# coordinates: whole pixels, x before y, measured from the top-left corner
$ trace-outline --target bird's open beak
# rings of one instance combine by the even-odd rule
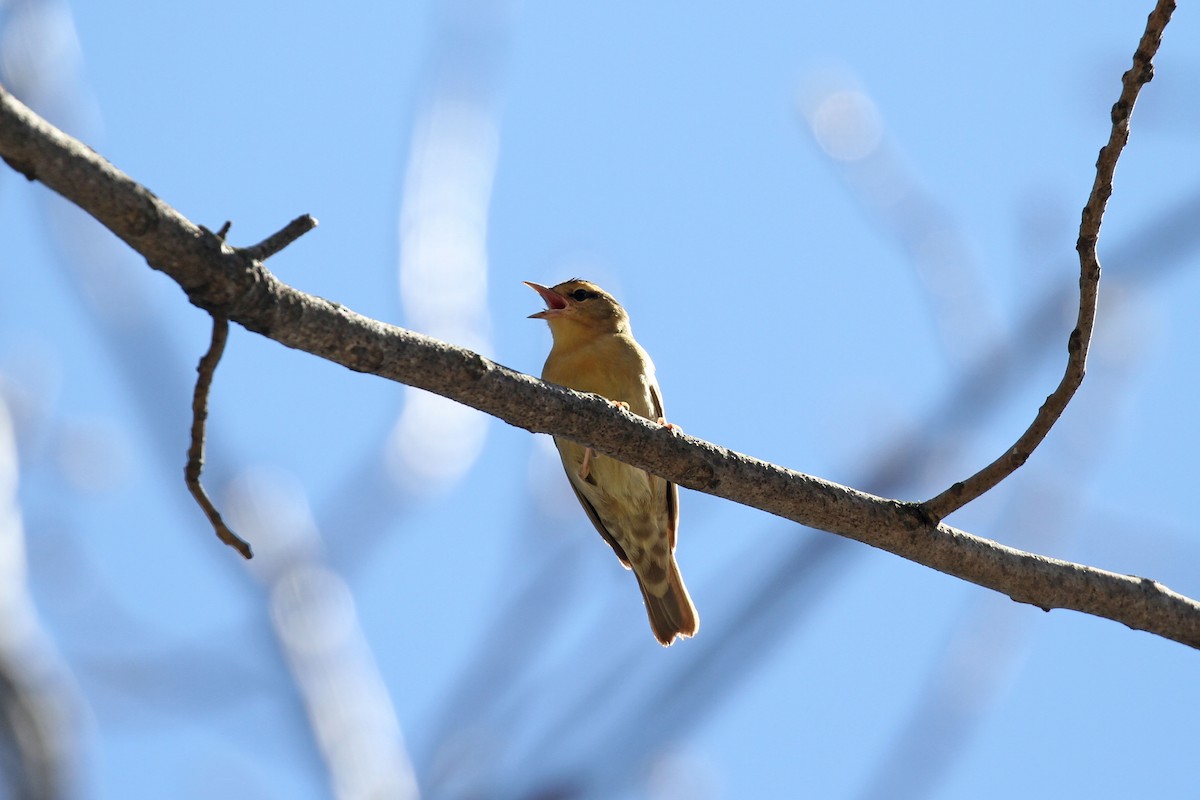
[[[545,310],[529,315],[529,318],[538,319],[547,319],[560,314],[567,309],[568,305],[567,299],[550,288],[528,281],[523,282],[539,294],[547,306]]]

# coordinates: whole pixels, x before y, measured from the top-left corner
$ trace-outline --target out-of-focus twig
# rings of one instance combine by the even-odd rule
[[[419,792],[394,705],[364,633],[350,588],[326,563],[322,538],[311,516],[303,490],[281,475],[257,470],[233,483],[228,512],[242,530],[252,531],[261,550],[249,573],[259,581],[268,599],[271,626],[309,722],[315,746],[319,749],[335,800],[418,800]]]
[[[0,796],[30,800],[60,800],[71,795],[72,772],[76,755],[70,710],[73,703],[64,672],[39,621],[26,583],[25,536],[17,495],[18,461],[14,428],[4,397],[0,394]]]
[[[507,0],[449,0],[440,3],[425,95],[416,110],[404,168],[399,211],[397,281],[401,309],[406,325],[436,337],[460,343],[480,353],[493,349],[488,304],[488,214],[499,156],[500,92],[504,52],[514,4]],[[387,439],[386,466],[395,488],[409,498],[439,494],[461,479],[481,455],[490,425],[486,417],[444,399],[407,387],[402,408]]]
[[[806,128],[827,163],[844,183],[850,197],[860,205],[872,228],[891,239],[901,249],[922,291],[943,348],[956,369],[980,350],[1001,340],[1000,322],[975,249],[949,204],[935,197],[889,134],[887,122],[874,99],[852,76],[839,70],[814,69],[802,84],[800,107]]]
[[[922,505],[938,521],[990,490],[1024,464],[1061,416],[1084,377],[1087,355],[1094,326],[1101,270],[1096,247],[1105,207],[1112,192],[1113,177],[1117,162],[1129,136],[1129,120],[1139,92],[1153,77],[1152,61],[1159,48],[1164,30],[1175,8],[1175,0],[1160,0],[1147,19],[1147,27],[1134,53],[1132,67],[1123,74],[1121,93],[1112,110],[1112,125],[1108,143],[1100,150],[1093,187],[1083,210],[1077,247],[1080,259],[1080,299],[1077,323],[1068,340],[1068,363],[1062,380],[1040,408],[1032,424],[1004,454],[975,474],[953,485]]]
[[[1014,678],[1027,654],[1035,625],[1014,606],[992,595],[980,594],[965,598],[961,615],[931,667],[906,717],[866,780],[858,800],[910,800],[935,796]],[[1099,376],[1101,380],[1082,401],[1082,409],[1063,420],[1064,433],[1047,445],[1052,457],[1017,476],[1001,516],[1005,528],[1016,532],[1022,542],[1037,541],[1040,546],[1064,550],[1079,532],[1089,490],[1088,474],[1103,464],[1103,450],[1112,446],[1115,437],[1087,435],[1089,431],[1114,429],[1122,402],[1134,386],[1130,370],[1145,354],[1136,353],[1109,360]],[[1133,312],[1104,315],[1097,335],[1103,340],[1115,335],[1127,341],[1145,319],[1129,319]],[[1115,293],[1106,294],[1106,307],[1111,307]],[[1116,320],[1119,328],[1103,331]]]

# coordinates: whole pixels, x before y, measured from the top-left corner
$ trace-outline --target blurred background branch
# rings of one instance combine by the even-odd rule
[[[5,796],[25,800],[56,800],[73,796],[76,785],[77,738],[74,729],[78,721],[77,699],[65,668],[41,624],[28,588],[25,537],[17,491],[20,471],[15,429],[3,392],[0,392],[0,774]]]

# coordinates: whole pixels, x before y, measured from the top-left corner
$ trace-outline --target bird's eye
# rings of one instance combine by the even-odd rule
[[[580,302],[596,296],[596,293],[583,289],[578,289],[570,293],[572,298]]]

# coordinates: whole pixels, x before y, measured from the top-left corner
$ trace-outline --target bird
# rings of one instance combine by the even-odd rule
[[[655,638],[664,646],[696,634],[699,624],[697,611],[684,584],[674,555],[679,517],[678,489],[673,483],[562,437],[553,437],[570,485],[589,519],[620,560],[636,577]],[[542,379],[577,391],[598,394],[613,404],[668,427],[652,360],[633,337],[627,312],[613,296],[587,280],[574,278],[550,287],[524,282],[541,296],[547,307],[529,317],[547,321],[554,341],[542,372]]]

